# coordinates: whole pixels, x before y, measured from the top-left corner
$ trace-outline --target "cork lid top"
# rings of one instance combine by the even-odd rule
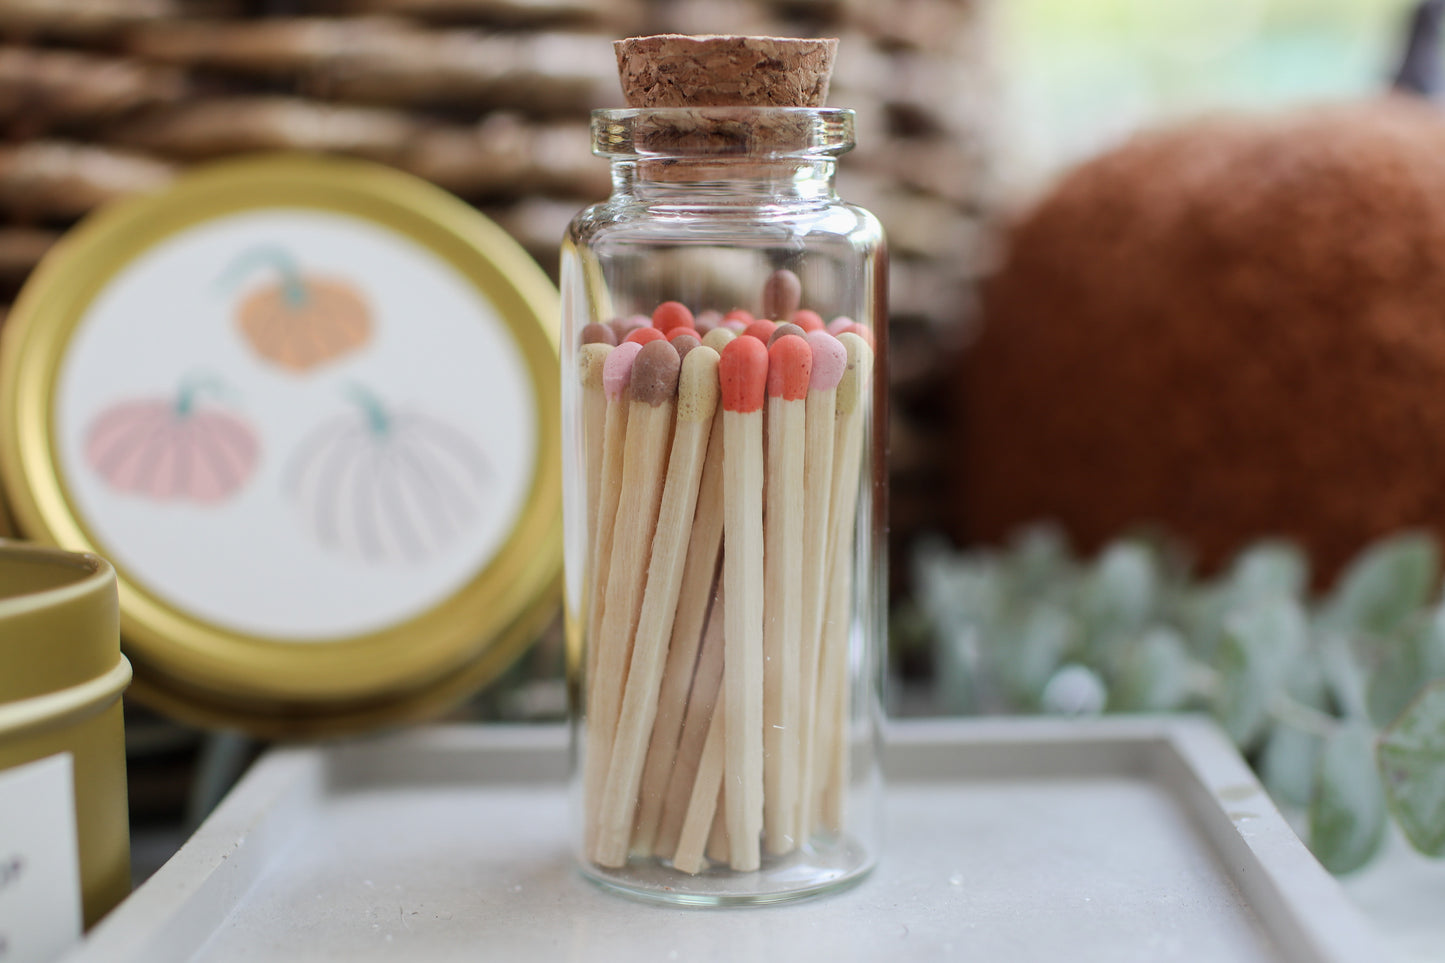
[[[826,101],[837,40],[713,35],[694,36],[667,34],[617,40],[615,44],[621,82],[628,106],[635,108],[730,106],[777,107],[822,107]]]

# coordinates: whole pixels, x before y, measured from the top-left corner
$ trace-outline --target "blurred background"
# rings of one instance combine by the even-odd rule
[[[1321,584],[1370,539],[1430,521],[1433,504],[1400,492],[1397,510],[1346,526],[1326,509],[1274,526],[1203,496],[1186,505],[1119,487],[1098,461],[1168,485],[1214,466],[1242,478],[1237,498],[1267,508],[1330,460],[1306,444],[1298,461],[1242,475],[1207,427],[1128,416],[1170,399],[1195,412],[1218,389],[1201,371],[1231,370],[1258,337],[1250,326],[1213,355],[1178,333],[1271,317],[1239,264],[1290,274],[1289,235],[1254,250],[1228,237],[1262,237],[1280,184],[1309,183],[1308,194],[1379,197],[1355,186],[1379,169],[1415,184],[1404,157],[1437,152],[1412,119],[1357,135],[1359,116],[1290,113],[1317,101],[1372,104],[1396,77],[1415,3],[1392,0],[754,0],[724,5],[682,0],[0,0],[0,303],[9,303],[41,257],[79,217],[114,198],[160,189],[192,164],[257,150],[296,149],[364,157],[406,170],[452,191],[498,221],[555,278],[558,242],[574,212],[608,193],[607,164],[589,154],[588,111],[621,103],[610,40],[655,31],[838,36],[841,40],[830,103],[858,110],[858,149],[843,161],[839,192],[879,215],[891,241],[891,547],[895,624],[889,696],[893,711],[925,712],[965,705],[939,649],[949,615],[919,600],[920,556],[938,573],[962,550],[999,543],[1040,520],[1061,540],[1092,554],[1139,522],[1166,532],[1207,572],[1254,539],[1284,534],[1327,558],[1308,575]],[[214,803],[262,746],[237,734],[201,734],[133,707],[127,725],[137,876],[154,869]],[[555,625],[518,664],[456,715],[468,719],[558,719],[565,713],[560,634]],[[1396,304],[1379,338],[1336,342],[1320,358],[1366,356],[1409,335],[1414,308]],[[1173,308],[1204,303],[1189,284],[1136,284],[1141,274],[1172,278],[1185,266],[1235,298],[1189,315]],[[1246,370],[1239,411],[1289,405],[1256,384],[1290,376],[1288,364]],[[1371,278],[1410,258],[1409,252],[1354,261],[1307,253],[1309,278],[1356,266]],[[1204,210],[1218,213],[1210,249],[1175,253]],[[1087,166],[1157,129],[1176,132],[1109,168]],[[1259,451],[1281,446],[1314,411],[1257,438]],[[1303,280],[1281,313],[1333,296]],[[1098,400],[1094,420],[1056,421],[1081,398]],[[1364,205],[1319,215],[1346,234]],[[1301,121],[1198,121],[1260,111]],[[1021,474],[1063,479],[1070,492],[1017,483]],[[1308,339],[1295,339],[1269,358],[1309,357]],[[1407,398],[1357,429],[1367,436],[1410,402]],[[1198,371],[1177,365],[1170,346],[1209,363]],[[1134,250],[1105,243],[1137,225]],[[1423,479],[1432,467],[1420,461],[1394,469]],[[1153,330],[1165,333],[1157,351],[1136,352]],[[989,325],[1023,334],[989,344]],[[1404,145],[1382,159],[1369,152],[1378,143]],[[1344,158],[1321,175],[1314,158]],[[1129,461],[1142,447],[1165,461]],[[1166,380],[1129,382],[1140,369]],[[1187,439],[1176,452],[1159,439]],[[1110,395],[1099,384],[1133,385]]]

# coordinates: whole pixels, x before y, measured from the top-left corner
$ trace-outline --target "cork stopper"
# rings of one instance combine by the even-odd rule
[[[713,35],[695,36],[664,34],[616,41],[615,46],[621,82],[628,106],[636,108],[683,107],[822,107],[826,101],[837,40]]]

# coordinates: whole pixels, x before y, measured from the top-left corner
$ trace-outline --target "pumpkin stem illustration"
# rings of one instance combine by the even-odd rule
[[[183,418],[192,413],[197,396],[203,392],[208,392],[219,396],[227,393],[227,385],[215,376],[196,376],[183,380],[178,389],[174,404],[174,410],[177,417]]]
[[[388,434],[392,425],[391,417],[386,407],[377,395],[362,385],[353,383],[349,387],[349,393],[354,401],[361,407],[367,418],[369,428],[375,436],[382,437]]]
[[[269,244],[256,246],[245,251],[234,259],[218,279],[218,285],[229,290],[234,287],[242,278],[260,267],[268,267],[277,271],[283,296],[288,307],[299,308],[308,301],[307,286],[296,259],[282,246]]]

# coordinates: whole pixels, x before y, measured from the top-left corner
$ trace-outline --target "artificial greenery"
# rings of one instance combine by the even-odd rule
[[[1194,578],[1180,553],[1163,543],[1140,539],[1119,540],[1091,561],[1076,559],[1057,532],[1039,527],[1023,533],[1003,550],[959,553],[938,542],[922,545],[915,555],[914,596],[903,617],[933,636],[938,695],[948,711],[1062,713],[1212,711],[1279,801],[1308,809],[1309,844],[1326,868],[1341,874],[1361,866],[1376,853],[1391,815],[1414,847],[1429,855],[1445,855],[1445,603],[1441,597],[1440,549],[1431,537],[1410,532],[1383,540],[1364,551],[1323,598],[1310,596],[1307,560],[1296,548],[1281,542],[1260,542],[1242,553],[1222,576]]]

